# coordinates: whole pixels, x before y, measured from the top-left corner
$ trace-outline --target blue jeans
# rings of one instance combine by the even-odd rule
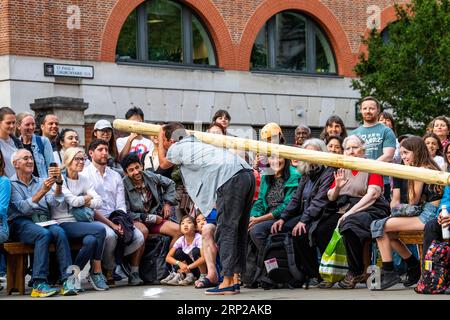
[[[58,225],[52,225],[45,228],[37,225],[29,218],[19,217],[12,221],[12,231],[13,239],[24,243],[34,245],[34,256],[32,272],[32,281],[39,280],[47,280],[49,269],[49,253],[48,249],[51,242],[55,243],[56,251],[56,255],[58,263],[61,281],[65,281],[69,276],[66,272],[67,269],[72,263],[70,248],[67,237],[63,229]]]
[[[69,239],[82,240],[82,246],[75,260],[74,264],[78,266],[82,270],[89,260],[97,260],[101,261],[105,242],[106,232],[104,226],[99,222],[65,222],[60,224],[61,227],[65,232]]]

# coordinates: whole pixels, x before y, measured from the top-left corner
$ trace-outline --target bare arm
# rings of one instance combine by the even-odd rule
[[[412,198],[410,193],[409,195],[409,204],[416,205],[420,202],[424,185],[424,183],[419,181],[414,181],[414,194],[412,194]],[[408,191],[409,193],[409,190]]]
[[[350,215],[356,213],[365,209],[372,205],[379,198],[381,194],[381,187],[373,185],[370,185],[365,196],[361,198],[361,200],[352,207],[346,214]]]
[[[387,162],[392,162],[395,152],[395,148],[391,147],[385,147],[387,148],[383,148],[383,154],[376,160]]]
[[[394,190],[393,188],[392,199],[390,205],[391,208],[393,208],[398,205],[400,204],[400,189],[396,188]]]
[[[122,159],[127,155],[131,152],[130,151],[132,144],[134,140],[139,135],[135,133],[131,133],[126,142],[124,148],[120,151],[119,158]]]
[[[163,140],[164,131],[162,130],[160,130],[159,135],[158,152],[158,156],[160,164],[159,165],[162,169],[166,169],[170,168],[175,165],[166,159],[166,157],[167,151],[164,147],[162,142]]]

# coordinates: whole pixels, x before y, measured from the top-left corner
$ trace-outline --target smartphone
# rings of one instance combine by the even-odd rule
[[[57,167],[57,163],[53,162],[52,161],[49,165],[49,168],[53,167]],[[55,179],[57,179],[57,176],[54,176]]]

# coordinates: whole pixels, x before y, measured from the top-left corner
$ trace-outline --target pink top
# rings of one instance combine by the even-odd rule
[[[185,254],[189,255],[193,260],[192,254],[191,253],[194,248],[201,248],[202,246],[202,236],[198,233],[196,233],[193,242],[189,245],[187,244],[185,236],[181,236],[175,243],[173,247],[173,248],[177,249],[181,248]]]

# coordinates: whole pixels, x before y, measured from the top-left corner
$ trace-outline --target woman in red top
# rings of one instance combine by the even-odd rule
[[[337,201],[338,213],[342,214],[338,223],[340,232],[343,236],[344,242],[346,248],[349,270],[344,280],[339,282],[339,286],[346,289],[351,289],[355,287],[357,283],[364,281],[366,276],[364,260],[363,261],[364,244],[371,239],[370,224],[375,220],[387,217],[389,213],[389,205],[383,196],[383,177],[377,174],[372,174],[346,169],[339,169],[335,174],[335,180],[327,194],[330,201]],[[364,143],[361,138],[355,135],[351,135],[343,141],[344,155],[365,158],[365,148]]]

